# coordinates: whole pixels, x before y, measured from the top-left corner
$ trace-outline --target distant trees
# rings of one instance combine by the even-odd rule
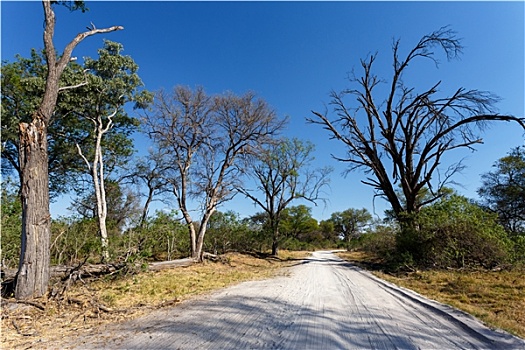
[[[120,25],[102,29],[94,28],[76,35],[74,39],[66,45],[61,56],[57,57],[53,40],[56,20],[52,1],[42,0],[45,18],[44,25],[44,43],[47,68],[45,88],[40,102],[28,121],[22,121],[19,125],[20,135],[19,150],[22,208],[22,240],[21,255],[15,293],[16,299],[28,299],[41,296],[47,291],[49,276],[51,220],[49,209],[48,145],[47,130],[52,118],[60,91],[76,87],[74,85],[62,87],[60,79],[65,69],[70,62],[73,50],[84,38],[101,33],[106,33],[123,29]],[[85,9],[83,3],[75,1],[71,9]]]
[[[319,227],[317,220],[312,217],[311,208],[304,205],[298,205],[285,208],[282,213],[281,220],[281,229],[285,236],[286,237],[298,240],[305,238],[318,231]]]
[[[256,155],[250,159],[251,164],[247,171],[248,176],[252,177],[256,184],[257,188],[251,189],[244,187],[238,187],[237,190],[253,201],[264,211],[268,218],[268,224],[272,233],[272,254],[277,255],[281,238],[279,230],[283,212],[291,202],[297,199],[302,199],[314,203],[322,199],[321,194],[324,187],[328,185],[330,168],[318,169],[313,170],[309,168],[313,159],[312,153],[314,149],[313,144],[296,139],[282,139],[277,142],[269,144],[265,147],[259,147]]]
[[[230,93],[214,96],[208,96],[201,87],[193,91],[188,88],[178,86],[171,95],[161,91],[157,93],[151,112],[145,114],[144,120],[151,138],[159,149],[165,150],[164,161],[169,165],[166,174],[179,208],[189,229],[191,246],[191,257],[200,260],[208,223],[218,205],[234,197],[244,168],[239,159],[246,156],[262,145],[267,144],[282,127],[283,123],[263,100],[256,98],[254,94],[248,93],[242,96],[237,96]],[[194,222],[189,205],[190,199],[200,203],[200,221],[198,225]]]
[[[350,208],[340,212],[335,212],[331,214],[329,221],[333,223],[334,231],[339,234],[340,238],[347,243],[352,239],[358,238],[360,234],[364,233],[364,229],[372,222],[372,216],[367,209],[364,208],[360,209]]]
[[[514,121],[525,129],[525,119],[509,115],[497,115],[493,106],[499,98],[488,92],[459,88],[449,96],[441,94],[439,90],[440,82],[431,85],[425,90],[418,92],[403,79],[409,66],[421,59],[428,59],[437,64],[435,49],[442,49],[448,59],[457,58],[463,48],[454,31],[444,27],[421,38],[405,57],[401,57],[399,40],[393,43],[393,74],[384,98],[379,97],[379,87],[385,81],[372,72],[377,55],[361,60],[362,76],[350,78],[350,82],[358,86],[331,93],[334,118],[330,118],[326,113],[313,112],[314,117],[308,120],[327,129],[332,139],[337,139],[347,147],[347,156],[335,156],[337,160],[350,163],[349,171],[362,170],[367,176],[363,183],[372,187],[389,202],[396,218],[404,228],[400,234],[417,229],[413,218],[424,206],[434,202],[444,195],[442,191],[453,175],[463,168],[461,162],[453,165],[441,172],[439,166],[447,153],[455,149],[465,148],[470,149],[481,140],[479,133],[489,121]],[[429,194],[423,202],[419,193],[428,188]],[[349,103],[348,97],[355,97],[355,103]],[[402,188],[397,192],[396,185]]]
[[[232,211],[220,212],[222,211],[215,211],[208,222],[208,227],[205,242],[205,246],[207,250],[215,254],[224,254],[231,251],[251,251],[255,250],[256,242],[256,232],[250,229],[248,222],[240,218],[238,214]]]

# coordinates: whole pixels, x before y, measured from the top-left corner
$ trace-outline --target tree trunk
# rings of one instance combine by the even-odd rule
[[[279,249],[278,245],[278,241],[274,239],[274,241],[272,243],[272,255],[274,256],[278,256]]]
[[[99,225],[99,232],[101,239],[101,249],[102,261],[106,263],[109,259],[108,242],[108,237],[106,225],[107,211],[107,207],[104,181],[103,162],[101,146],[101,141],[103,133],[101,120],[99,119],[95,153],[95,157],[92,168],[92,175],[94,182],[95,191],[97,203],[97,213]],[[108,123],[108,129],[110,126]]]
[[[193,222],[191,216],[185,206],[185,204],[179,204],[180,210],[181,208],[182,213],[187,225],[188,229],[189,236],[190,242],[190,256],[194,257],[193,256],[196,251],[196,236],[195,227]]]
[[[47,151],[47,130],[43,119],[39,116],[30,123],[20,123],[20,165],[23,180],[21,184],[22,216],[21,250],[17,281],[15,291],[15,299],[24,300],[43,296],[47,291],[49,278],[51,219],[49,209],[48,156]]]
[[[215,210],[216,209],[212,209],[212,210],[207,211],[203,216],[197,237],[196,248],[195,246],[195,251],[192,252],[192,258],[196,259],[197,261],[202,262],[203,258],[203,247],[204,239],[208,223],[211,216]]]
[[[153,199],[153,189],[152,191],[151,188],[149,190],[147,199],[144,205],[140,221],[139,226],[141,228],[143,228],[147,218],[149,207]]]
[[[278,224],[274,223],[272,223],[272,228],[273,226],[272,232],[273,230],[272,245],[272,255],[274,256],[278,256],[279,248],[279,228]]]
[[[197,237],[197,240],[195,250],[196,251],[192,252],[192,258],[200,262],[202,262],[202,250],[204,241],[204,237],[205,231],[204,233],[200,232],[202,231],[202,228],[201,228]]]
[[[20,123],[20,155],[22,215],[21,246],[20,261],[15,292],[15,298],[20,300],[43,296],[47,290],[49,279],[51,223],[51,217],[49,209],[49,184],[47,138],[47,127],[55,108],[59,90],[59,79],[64,69],[69,62],[73,50],[85,37],[100,33],[104,33],[124,29],[120,25],[105,29],[93,29],[79,34],[66,46],[61,57],[57,60],[53,39],[55,27],[55,15],[52,9],[52,2],[48,0],[42,0],[45,15],[44,34],[44,43],[48,70],[45,89],[41,104],[32,117],[32,123]]]

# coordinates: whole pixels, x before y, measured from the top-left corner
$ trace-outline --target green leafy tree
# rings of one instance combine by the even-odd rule
[[[282,245],[287,249],[294,250],[309,250],[323,245],[324,236],[322,234],[319,229],[319,225],[316,219],[312,217],[311,208],[304,205],[285,207],[281,216],[280,230],[284,241]]]
[[[314,144],[296,139],[283,139],[262,149],[257,149],[257,154],[252,160],[248,173],[256,182],[257,188],[253,189],[238,186],[238,191],[256,203],[268,216],[268,223],[272,233],[272,254],[277,255],[282,236],[280,232],[280,228],[283,212],[292,201],[302,199],[314,203],[322,200],[322,190],[328,185],[331,168],[315,169],[309,169],[313,159]]]
[[[61,86],[60,81],[64,71],[70,62],[74,48],[87,37],[101,33],[106,33],[123,29],[119,26],[100,29],[94,27],[76,35],[65,47],[61,55],[57,55],[53,41],[55,29],[56,19],[53,6],[56,2],[43,0],[44,20],[44,46],[47,66],[46,83],[42,97],[37,107],[31,114],[29,120],[20,122],[19,160],[21,186],[22,210],[21,254],[14,297],[18,299],[29,299],[42,296],[47,292],[49,279],[51,220],[49,209],[48,143],[47,130],[54,114],[59,92],[81,85]],[[76,1],[71,5],[71,9],[77,9],[86,10],[82,2]]]
[[[525,235],[525,147],[521,146],[511,150],[508,155],[498,160],[494,165],[495,170],[482,175],[482,186],[478,189],[478,193],[483,200],[483,205],[498,214],[500,222],[512,236]]]
[[[9,176],[15,174],[19,186],[21,186],[21,170],[19,160],[20,143],[18,126],[22,122],[29,122],[33,113],[38,107],[44,93],[47,71],[44,54],[33,49],[29,59],[18,55],[15,62],[9,63],[4,61],[2,65],[1,80],[1,106],[2,116],[1,120],[2,140],[2,175]],[[82,166],[75,148],[70,139],[69,135],[84,127],[80,121],[69,113],[79,102],[73,95],[73,89],[65,89],[58,96],[54,114],[48,126],[49,185],[50,194],[51,198],[70,190],[76,179],[75,175]],[[84,81],[83,67],[71,61],[65,68],[60,80],[60,86],[72,86]]]
[[[238,214],[232,211],[222,212],[216,211],[209,220],[205,244],[208,249],[216,254],[223,254],[232,251],[249,251],[254,249],[254,235],[250,233],[247,223],[241,220]]]
[[[181,221],[181,219],[176,211],[165,212],[163,211],[156,211],[153,217],[147,219],[142,226],[135,229],[130,229],[122,235],[126,246],[127,255],[131,256],[135,256],[146,259],[165,260],[170,260],[187,256],[190,249],[189,241],[187,239],[187,228]]]
[[[329,220],[323,220],[319,222],[319,229],[325,240],[330,246],[335,247],[337,244],[339,240],[339,236],[335,230],[335,226],[332,221],[328,219]]]
[[[318,231],[319,227],[317,220],[312,217],[311,212],[311,208],[304,205],[299,205],[297,206],[293,206],[286,208],[283,211],[281,219],[281,232],[285,236],[301,240],[301,238],[313,232]]]
[[[82,97],[80,105],[70,112],[93,125],[91,129],[84,129],[84,133],[75,135],[77,148],[80,156],[84,161],[94,188],[95,197],[97,206],[96,210],[102,247],[102,260],[109,260],[107,227],[106,222],[108,214],[105,183],[107,176],[105,167],[107,158],[111,158],[113,166],[122,165],[133,153],[133,143],[129,136],[139,125],[138,119],[129,116],[123,107],[128,103],[134,103],[136,107],[144,108],[151,98],[150,94],[146,91],[139,89],[143,84],[137,73],[138,66],[131,57],[122,55],[123,45],[105,40],[103,48],[98,51],[99,56],[98,60],[85,58],[84,66],[87,72],[87,84],[75,90]]]
[[[351,239],[356,239],[364,232],[366,227],[372,222],[372,216],[366,208],[358,209],[350,208],[341,212],[333,212],[329,220],[333,223],[334,230],[344,242],[349,243]]]

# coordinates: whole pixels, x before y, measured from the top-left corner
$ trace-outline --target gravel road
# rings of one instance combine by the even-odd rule
[[[325,349],[525,349],[525,341],[503,332],[491,330],[472,317],[449,307],[426,299],[415,293],[380,280],[339,258],[330,252],[315,252],[309,259],[291,269],[290,275],[269,280],[243,283],[203,298],[186,302],[176,307],[157,311],[145,317],[113,326],[102,333],[78,341],[71,347],[81,349]]]

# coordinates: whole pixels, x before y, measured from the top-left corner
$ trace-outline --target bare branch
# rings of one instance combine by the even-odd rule
[[[496,114],[493,107],[499,98],[488,92],[459,88],[449,97],[438,97],[441,81],[420,93],[415,93],[414,88],[405,86],[401,78],[411,62],[417,59],[429,59],[438,65],[435,49],[441,50],[449,60],[458,57],[462,51],[461,41],[449,27],[444,27],[422,37],[402,60],[400,56],[400,40],[395,40],[392,47],[393,57],[393,73],[384,105],[377,104],[374,98],[375,88],[382,81],[371,72],[376,55],[360,61],[363,72],[360,78],[351,78],[350,82],[357,85],[357,89],[352,88],[330,94],[335,119],[329,119],[327,111],[323,114],[313,111],[314,118],[307,118],[308,122],[320,125],[329,132],[330,138],[341,141],[347,148],[346,157],[332,156],[337,160],[350,164],[348,171],[361,170],[370,175],[363,183],[373,187],[380,195],[389,201],[396,215],[406,211],[417,212],[421,207],[440,197],[445,184],[450,183],[453,175],[462,169],[461,163],[448,169],[444,178],[433,177],[447,152],[456,149],[473,149],[474,145],[483,142],[478,133],[484,129],[489,122],[500,121],[517,122],[525,131],[525,118]],[[428,188],[435,197],[421,201],[419,194]],[[347,104],[346,97],[354,97],[354,105]],[[401,193],[395,189],[395,185],[401,186]]]

